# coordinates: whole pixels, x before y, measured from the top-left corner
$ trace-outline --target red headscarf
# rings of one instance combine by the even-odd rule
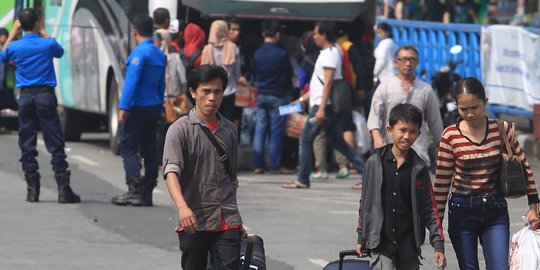
[[[197,51],[202,49],[205,44],[206,35],[204,31],[197,25],[193,23],[190,23],[185,27],[183,36],[185,45],[184,50],[186,56],[190,56]],[[197,57],[194,62],[194,66],[200,66],[201,62],[201,58],[202,54]]]

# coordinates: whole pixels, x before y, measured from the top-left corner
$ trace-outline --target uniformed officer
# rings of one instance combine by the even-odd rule
[[[159,160],[156,137],[158,120],[161,116],[164,97],[165,83],[166,57],[152,41],[153,21],[151,17],[144,15],[138,15],[133,19],[134,35],[137,45],[129,55],[126,65],[126,77],[119,104],[118,119],[121,129],[120,150],[123,160],[126,177],[126,183],[128,187],[128,192],[122,195],[113,197],[111,202],[117,205],[152,206],[152,192],[155,186],[158,174]],[[140,156],[144,158],[145,176],[140,176],[141,165]]]
[[[57,101],[54,90],[57,83],[53,63],[53,58],[59,58],[63,56],[64,50],[44,29],[39,19],[39,13],[33,9],[25,9],[20,12],[19,19],[14,23],[12,31],[0,55],[3,62],[13,61],[17,67],[16,78],[16,86],[21,89],[18,105],[19,109],[19,144],[22,154],[20,159],[27,183],[27,202],[39,202],[40,177],[38,163],[35,157],[39,154],[36,150],[37,131],[41,129],[47,150],[51,153],[52,157],[51,163],[53,168],[58,186],[58,203],[79,203],[81,198],[70,189],[70,173],[64,150],[64,139],[57,111]],[[22,30],[26,32],[20,40],[13,41]]]

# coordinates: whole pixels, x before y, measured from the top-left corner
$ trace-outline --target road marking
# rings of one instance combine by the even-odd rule
[[[358,214],[358,211],[354,211],[340,210],[334,210],[330,211],[331,214],[348,215],[354,215]]]
[[[41,146],[44,146],[45,145],[43,139],[39,138],[37,140],[37,144]]]
[[[100,165],[100,164],[92,160],[82,156],[78,155],[71,155],[70,157],[73,159],[90,166],[96,166]]]
[[[319,259],[308,259],[308,261],[316,265],[323,267],[325,267],[328,263],[327,261]]]

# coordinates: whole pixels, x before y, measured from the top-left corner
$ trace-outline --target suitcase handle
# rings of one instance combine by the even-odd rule
[[[357,255],[356,250],[343,250],[339,252],[339,270],[342,270],[343,266],[343,263],[344,257],[349,256],[358,256],[358,253]]]
[[[256,236],[254,235],[249,235],[246,237],[247,245],[246,252],[244,256],[244,264],[242,268],[242,270],[249,270],[250,268],[251,261],[252,257],[254,244],[256,241]]]

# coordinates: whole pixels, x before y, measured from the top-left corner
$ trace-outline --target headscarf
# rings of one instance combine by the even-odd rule
[[[219,47],[223,48],[223,52],[221,61],[221,65],[225,66],[234,64],[236,61],[236,54],[237,46],[232,42],[228,39],[228,27],[226,22],[222,20],[215,20],[211,25],[209,35],[208,44],[204,48],[202,54],[202,64],[215,64],[213,51],[214,47]]]
[[[185,44],[184,49],[184,54],[189,57],[195,53],[196,51],[201,50],[204,46],[206,35],[204,31],[197,25],[193,23],[189,23],[184,30],[183,39]],[[194,60],[194,66],[200,66],[201,62],[201,55]]]

